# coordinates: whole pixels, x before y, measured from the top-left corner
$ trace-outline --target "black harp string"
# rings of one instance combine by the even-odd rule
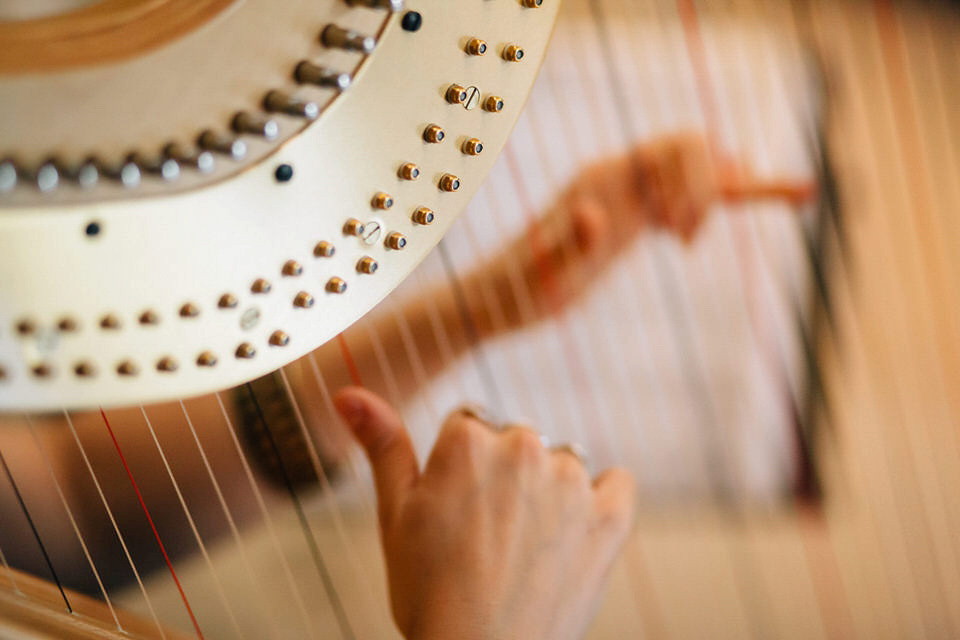
[[[62,413],[83,460],[86,468],[90,475],[101,502],[107,515],[138,585],[146,606],[161,638],[166,638],[166,634],[160,622],[135,563],[104,493],[98,478],[83,446],[69,412],[65,408]]]
[[[248,382],[244,385],[252,401],[258,418],[263,426],[270,448],[279,462],[278,466],[284,487],[290,498],[316,569],[335,615],[341,635],[345,640],[354,640],[355,636],[342,604],[305,513],[300,497],[296,491],[277,444],[252,385]]]
[[[280,561],[281,567],[304,624],[304,633],[311,635],[312,626],[300,588],[299,589],[276,530],[274,519],[263,497],[246,456],[220,394],[215,392],[215,397],[223,417],[225,425],[235,450],[239,458],[262,519],[267,529],[273,546]]]
[[[226,596],[223,585],[215,569],[212,561],[197,527],[191,511],[188,506],[179,484],[176,479],[166,455],[143,405],[139,405],[139,409],[170,481],[202,557],[213,579],[215,589],[223,607],[228,615],[231,624],[238,637],[244,637],[229,600]]]
[[[345,531],[343,519],[339,506],[337,498],[334,493],[333,486],[326,473],[318,453],[317,448],[306,422],[295,393],[284,368],[278,370],[283,388],[292,408],[301,436],[306,444],[306,448],[315,472],[320,483],[320,491],[334,524],[337,534],[355,573],[360,577],[372,602],[376,601],[374,590],[367,573],[361,570],[356,551]],[[344,618],[348,618],[344,609]]]
[[[43,557],[45,563],[51,575],[69,613],[73,613],[73,608],[68,598],[60,578],[55,569],[46,547],[38,531],[33,518],[30,513],[4,456],[2,450],[0,450],[0,466],[2,466],[6,477],[35,539]]]
[[[179,400],[178,402],[206,472],[217,497],[218,502],[230,529],[231,535],[239,553],[239,557],[252,586],[264,596],[262,585],[256,578],[249,560],[246,548],[241,539],[239,530],[206,454],[205,450],[200,440],[183,400]],[[259,597],[257,605],[262,615],[265,613],[263,609],[266,597]]]
[[[46,469],[74,533],[81,547],[85,559],[89,566],[117,629],[123,631],[123,628],[119,620],[112,602],[103,583],[99,572],[89,551],[85,540],[81,532],[54,470],[49,451],[43,444],[38,434],[33,421],[29,414],[25,414],[24,418],[36,447],[41,454]]]

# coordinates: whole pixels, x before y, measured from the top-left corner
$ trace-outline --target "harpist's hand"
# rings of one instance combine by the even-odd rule
[[[467,284],[475,291],[486,285],[499,296],[505,318],[512,327],[541,318],[573,301],[644,228],[669,231],[685,242],[692,242],[714,204],[719,202],[738,203],[753,200],[778,200],[793,204],[808,202],[816,192],[813,184],[801,180],[757,179],[749,170],[731,161],[714,162],[706,138],[696,134],[677,134],[641,144],[621,155],[605,158],[583,169],[547,212],[522,235],[473,273]],[[472,296],[482,329],[492,331],[496,328],[484,325],[483,296]],[[528,295],[534,303],[533,316],[522,308],[521,300]],[[518,283],[530,293],[516,291]]]
[[[423,471],[419,467],[408,435],[395,411],[374,394],[354,387],[339,392],[335,404],[368,454],[373,469],[378,496],[380,522],[394,618],[405,637],[412,640],[571,640],[581,636],[592,618],[609,569],[629,531],[634,503],[632,478],[624,470],[610,470],[592,481],[581,461],[568,452],[545,450],[536,433],[518,426],[498,432],[468,412],[456,412],[447,419]]]

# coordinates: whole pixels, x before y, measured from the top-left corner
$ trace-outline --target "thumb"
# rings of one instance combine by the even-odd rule
[[[333,397],[336,409],[349,426],[357,440],[364,449],[372,467],[377,492],[381,523],[384,527],[404,496],[419,479],[419,468],[412,442],[400,418],[392,407],[377,395],[360,387],[349,387],[341,390]]]

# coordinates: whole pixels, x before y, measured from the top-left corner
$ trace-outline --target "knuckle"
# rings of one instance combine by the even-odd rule
[[[510,458],[520,463],[535,463],[541,460],[544,454],[543,446],[539,434],[530,428],[522,427],[510,427],[503,435]]]
[[[444,423],[428,461],[428,468],[444,475],[468,468],[476,467],[483,458],[488,448],[490,437],[489,431],[481,422],[464,415],[455,413],[450,415]]]

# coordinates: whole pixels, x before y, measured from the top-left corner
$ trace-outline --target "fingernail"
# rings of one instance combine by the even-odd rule
[[[367,412],[365,403],[359,398],[352,396],[341,396],[336,399],[335,404],[338,412],[341,416],[350,426],[355,427],[363,423],[366,417]]]

